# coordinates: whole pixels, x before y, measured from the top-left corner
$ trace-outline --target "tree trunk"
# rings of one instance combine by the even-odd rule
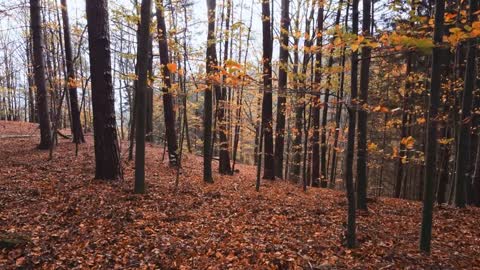
[[[335,114],[336,118],[335,119],[335,126],[334,139],[332,161],[332,166],[330,176],[330,183],[332,188],[335,188],[336,182],[337,158],[337,151],[340,132],[340,128],[342,112],[342,107],[344,95],[345,75],[346,51],[346,46],[344,46],[342,50],[342,54],[341,63],[342,70],[340,75],[339,82],[340,88],[338,92],[336,113]],[[347,4],[345,18],[345,28],[348,28],[348,20],[350,4],[347,0]]]
[[[369,104],[368,103],[369,73],[371,50],[370,46],[363,46],[361,54],[361,63],[360,86],[360,95],[358,115],[358,134],[357,157],[357,191],[358,195],[357,200],[357,207],[360,209],[367,210],[367,154],[367,112],[363,105]],[[362,31],[364,36],[368,38],[370,36],[371,18],[371,0],[363,0],[363,14]]]
[[[322,65],[322,36],[324,17],[324,6],[322,2],[318,8],[317,26],[316,35],[317,39],[316,41],[317,51],[315,56],[315,60],[314,83],[313,90],[317,94],[314,96],[312,117],[313,119],[312,156],[312,187],[318,187],[320,183],[320,148],[319,139],[320,117],[320,108],[321,104],[320,97],[320,91],[321,87],[320,85],[322,73],[321,71]]]
[[[323,103],[324,104],[323,109],[322,116],[321,139],[321,161],[320,159],[321,167],[321,186],[325,188],[327,185],[327,173],[328,169],[327,158],[327,132],[326,128],[328,120],[328,115],[330,90],[332,86],[331,79],[331,73],[329,72],[327,76],[327,86],[325,92]],[[335,27],[339,27],[340,22],[341,9],[344,1],[340,0],[335,20]],[[333,45],[331,50],[330,48],[330,54],[329,56],[327,70],[331,70],[333,66],[333,57],[334,49]],[[334,45],[335,36],[333,36],[331,40],[331,44]]]
[[[211,78],[208,78],[208,86],[205,90],[204,97],[204,134],[203,161],[204,159],[203,177],[204,181],[208,183],[213,182],[211,165],[212,161],[212,151],[211,147],[212,141],[212,112],[213,108],[212,103],[212,94],[213,86]],[[208,18],[207,50],[206,53],[206,66],[207,76],[213,76],[215,72],[216,58],[215,33],[215,20],[216,0],[207,0]]]
[[[220,142],[219,151],[220,155],[219,166],[219,174],[231,174],[231,170],[228,135],[230,130],[227,124],[226,114],[228,105],[227,94],[227,87],[221,86],[223,87],[215,87],[217,96],[218,108],[217,114],[218,120],[217,118],[219,129],[219,138]],[[230,26],[230,22],[231,0],[227,0],[227,8],[226,25],[225,32],[229,34]],[[223,62],[225,63],[227,59],[228,55],[229,41],[228,36],[226,36],[224,46],[224,57]],[[223,76],[223,82],[225,83],[226,76]]]
[[[137,110],[136,115],[136,136],[135,159],[135,180],[134,193],[145,193],[145,145],[146,123],[146,114],[147,110],[146,105],[146,97],[148,86],[148,76],[150,44],[150,35],[151,7],[151,0],[142,0],[141,9],[141,15],[137,41],[137,54],[138,76],[135,98],[136,106]]]
[[[122,174],[120,160],[120,155],[117,136],[114,102],[114,94],[112,84],[109,28],[108,4],[108,0],[86,0],[86,6],[90,59],[90,68],[92,92],[94,137],[95,157],[96,164],[95,175],[96,179],[107,179],[111,180],[121,178]]]
[[[356,215],[355,194],[353,180],[353,171],[355,139],[356,115],[356,102],[358,91],[358,54],[355,50],[351,55],[351,101],[347,108],[349,117],[348,134],[347,140],[346,159],[345,181],[346,189],[346,193],[348,204],[347,229],[347,246],[352,249],[356,244]],[[356,36],[358,33],[358,16],[359,18],[358,4],[359,0],[353,0],[352,5],[352,33]]]
[[[31,38],[27,36],[26,43],[26,51],[27,67],[28,95],[28,118],[29,122],[33,123],[37,122],[36,107],[35,109],[34,86],[35,88],[33,73],[32,68],[33,66],[31,57],[32,55],[32,45]]]
[[[61,0],[62,18],[64,31],[65,53],[66,66],[68,79],[69,97],[70,101],[71,115],[71,126],[73,141],[75,143],[81,143],[85,142],[85,141],[80,120],[80,113],[78,104],[76,76],[74,68],[70,30],[68,13],[67,4],[67,0]]]
[[[169,56],[169,52],[166,27],[163,9],[164,9],[163,0],[159,0],[156,7],[157,23],[157,27],[159,43],[160,60],[162,73],[162,78],[164,82],[164,87],[162,87],[163,96],[164,114],[166,134],[167,143],[170,165],[175,166],[177,165],[178,156],[177,151],[177,139],[175,125],[175,114],[173,106],[173,97],[170,91],[172,86],[171,81],[171,74],[167,65],[170,63]]]
[[[262,10],[263,52],[263,90],[262,113],[262,118],[263,140],[265,144],[264,153],[264,171],[263,178],[272,180],[275,178],[274,167],[273,146],[273,130],[272,107],[272,69],[271,65],[272,51],[272,44],[270,16],[270,1],[266,0],[262,0]]]
[[[475,63],[476,57],[476,40],[472,38],[467,41],[467,52],[465,73],[464,88],[462,101],[461,116],[459,124],[460,128],[459,132],[456,159],[457,157],[456,169],[455,205],[462,208],[466,206],[466,199],[467,187],[470,183],[470,155],[471,138],[470,134],[471,126],[471,113],[473,96],[473,92],[475,87],[476,71]],[[469,22],[471,23],[475,21],[476,17],[475,11],[477,10],[478,0],[470,0],[470,5]]]
[[[153,89],[152,84],[154,79],[153,78],[153,37],[150,33],[149,37],[148,42],[149,49],[148,47],[148,71],[147,75],[148,77],[147,81],[146,96],[146,141],[150,142],[154,142],[153,133]]]
[[[410,51],[407,56],[406,73],[406,77],[405,90],[403,98],[402,118],[401,123],[401,133],[400,139],[407,138],[407,124],[408,114],[409,98],[410,84],[411,86],[410,79],[411,81],[410,74],[412,65],[412,61],[413,55]],[[406,155],[406,149],[405,144],[401,143],[399,147],[399,152],[400,156],[398,157],[397,166],[397,170],[395,186],[395,192],[394,196],[397,198],[400,198],[404,168],[403,164],[402,155]]]
[[[277,110],[276,128],[275,147],[275,163],[274,165],[276,177],[283,178],[283,160],[284,152],[285,130],[285,115],[287,95],[288,62],[289,50],[288,52],[289,40],[289,30],[290,26],[289,9],[290,0],[281,0],[280,38],[279,68],[278,75],[278,85]]]
[[[420,249],[425,252],[430,252],[433,212],[435,171],[437,159],[436,155],[437,141],[437,133],[436,135],[438,109],[440,101],[441,81],[442,50],[440,44],[442,41],[445,6],[445,0],[435,0],[435,15],[434,36],[433,40],[436,46],[433,48],[430,87],[429,106],[427,124],[427,133],[425,157],[427,170],[424,175],[424,188],[423,207],[421,233],[420,245]]]
[[[40,124],[40,143],[38,146],[39,149],[49,149],[52,142],[50,133],[51,131],[49,116],[48,111],[48,106],[45,76],[45,69],[43,57],[43,40],[40,15],[40,0],[30,0],[31,31],[33,42],[33,53],[34,77],[37,93],[38,120]]]

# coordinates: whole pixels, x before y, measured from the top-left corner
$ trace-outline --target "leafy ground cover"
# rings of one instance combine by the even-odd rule
[[[358,212],[358,248],[350,250],[343,246],[347,206],[344,192],[312,187],[305,194],[300,187],[288,181],[264,181],[259,192],[254,190],[255,166],[238,165],[239,173],[232,176],[215,175],[215,184],[203,184],[201,158],[193,155],[185,155],[178,192],[174,190],[176,170],[168,167],[168,163],[162,161],[163,148],[155,145],[147,145],[147,194],[133,195],[133,162],[124,161],[124,180],[120,182],[104,182],[93,179],[94,162],[92,137],[87,135],[87,143],[79,146],[79,155],[75,157],[75,145],[60,137],[53,160],[48,161],[48,152],[35,149],[38,137],[25,135],[37,135],[36,125],[24,123],[0,122],[0,268],[5,269],[296,269],[480,269],[480,210],[476,208],[457,209],[445,206],[435,207],[432,254],[428,256],[418,252],[421,203],[388,198],[375,198],[370,203],[368,212]],[[122,144],[122,155],[126,157],[126,144]]]

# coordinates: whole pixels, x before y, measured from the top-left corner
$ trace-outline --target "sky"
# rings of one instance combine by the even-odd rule
[[[12,54],[20,61],[16,61],[19,77],[23,77],[23,81],[25,84],[25,42],[21,32],[25,30],[26,20],[29,17],[28,0],[0,0],[0,41],[14,42],[16,46]],[[188,30],[190,37],[189,42],[191,47],[202,55],[206,44],[207,16],[206,0],[191,0],[193,4]],[[252,38],[251,45],[249,49],[249,57],[251,61],[260,65],[260,61],[262,52],[261,35],[262,31],[261,10],[261,4],[260,0],[253,0],[253,9]],[[233,0],[234,4],[233,13],[234,19],[231,25],[241,20],[248,27],[250,16],[250,10],[252,6],[252,0]],[[67,0],[70,22],[72,25],[79,21],[85,24],[85,0]],[[280,4],[279,0],[273,1],[274,23],[274,38],[273,57],[274,63],[277,61],[279,48],[277,37],[279,32]],[[109,9],[114,9],[120,5],[125,6],[127,10],[134,10],[133,0],[109,0]],[[294,13],[297,12],[297,2],[292,0],[290,10],[293,24]],[[300,8],[300,21],[303,23],[308,12],[305,8]],[[196,59],[189,59],[193,62],[192,64],[204,65],[203,56]],[[331,21],[334,13],[334,6],[331,10],[327,10],[327,15]],[[240,18],[240,7],[241,3],[245,7],[242,14],[242,18]],[[224,0],[217,0],[217,7],[221,6]],[[299,44],[303,46],[304,39],[302,37]],[[217,19],[221,13],[217,10]]]

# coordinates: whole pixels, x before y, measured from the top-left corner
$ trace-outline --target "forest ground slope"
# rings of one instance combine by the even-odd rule
[[[232,176],[215,175],[215,184],[203,184],[201,157],[185,155],[178,193],[174,189],[176,171],[162,161],[163,148],[153,145],[147,146],[147,194],[133,195],[133,162],[124,161],[124,181],[114,183],[94,180],[94,162],[92,136],[87,136],[87,143],[79,146],[79,155],[75,157],[75,145],[60,137],[53,160],[48,162],[48,152],[34,149],[39,138],[17,135],[38,135],[37,125],[0,121],[0,269],[207,269],[309,269],[480,269],[480,209],[467,207],[461,210],[446,206],[435,207],[432,252],[429,257],[418,252],[421,203],[387,198],[377,198],[369,204],[370,212],[358,212],[358,248],[349,251],[343,245],[347,207],[344,192],[313,188],[304,193],[300,187],[287,181],[263,181],[260,192],[255,192],[255,166],[238,165],[240,172]],[[126,144],[122,145],[122,156],[126,157]]]

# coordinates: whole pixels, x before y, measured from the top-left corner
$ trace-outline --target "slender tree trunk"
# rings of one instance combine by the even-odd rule
[[[480,207],[480,142],[478,145],[477,143],[476,155],[475,164],[475,168],[472,181],[473,183],[473,191],[474,189],[473,198],[473,202],[475,206]]]
[[[353,180],[353,171],[355,139],[356,118],[358,86],[358,53],[354,50],[351,55],[351,100],[350,104],[347,108],[349,117],[348,134],[347,140],[346,159],[345,182],[348,205],[347,228],[347,246],[352,249],[356,244],[356,209],[355,194]],[[358,16],[359,18],[358,4],[359,0],[353,0],[352,5],[352,33],[356,36],[358,33]]]
[[[40,0],[30,0],[31,31],[33,42],[33,52],[34,74],[34,78],[37,91],[37,95],[38,117],[40,125],[40,143],[38,146],[39,149],[49,149],[52,142],[50,131],[50,123],[48,111],[46,86],[45,77],[45,69],[43,57],[43,40],[40,15]]]
[[[464,88],[462,101],[461,116],[459,124],[460,128],[459,132],[456,159],[457,157],[456,168],[455,206],[462,208],[466,206],[467,185],[470,184],[470,155],[471,138],[470,134],[471,124],[471,116],[473,93],[475,87],[476,71],[475,63],[476,57],[476,40],[472,38],[467,41],[467,52],[465,73]],[[469,23],[474,22],[477,16],[475,13],[477,9],[478,0],[470,0]]]
[[[408,110],[409,102],[410,80],[411,80],[410,76],[412,64],[413,53],[409,52],[407,56],[406,73],[406,78],[405,91],[403,97],[402,119],[401,122],[401,134],[400,139],[407,138],[407,128]],[[400,156],[398,157],[397,166],[397,170],[395,186],[395,192],[394,196],[397,198],[400,198],[401,189],[404,170],[402,155],[406,155],[406,149],[405,144],[401,143],[399,147],[399,152]]]
[[[213,81],[208,77],[208,86],[205,90],[204,97],[204,145],[203,154],[204,163],[203,178],[205,182],[213,182],[211,165],[212,161],[212,151],[211,147],[212,141],[212,99]],[[207,0],[208,18],[207,52],[206,53],[206,64],[207,76],[213,76],[215,72],[216,60],[215,31],[216,0]]]
[[[420,245],[420,250],[430,253],[433,212],[434,192],[434,184],[435,172],[437,157],[436,159],[437,138],[436,134],[438,109],[440,101],[441,83],[440,77],[441,73],[442,55],[442,48],[439,46],[442,41],[445,6],[445,0],[435,0],[435,15],[434,36],[433,40],[436,46],[433,49],[431,75],[429,102],[429,106],[427,124],[426,157],[426,172],[424,176],[424,187],[423,208],[421,234]]]
[[[321,71],[322,65],[322,36],[324,17],[324,4],[320,3],[318,8],[316,38],[317,37],[316,42],[317,50],[315,57],[315,61],[314,82],[313,90],[316,94],[313,101],[313,122],[312,155],[312,187],[318,187],[320,183],[320,148],[319,139],[320,117],[320,110],[321,106],[320,93],[321,85],[320,85],[322,73]]]
[[[439,166],[441,166],[439,174],[439,181],[437,193],[437,202],[438,204],[442,204],[446,202],[447,200],[446,196],[449,177],[450,152],[449,145],[443,145],[442,148],[441,165]],[[450,132],[449,133],[449,128],[446,128],[447,131],[443,133],[447,137],[449,136]]]
[[[357,157],[357,191],[358,195],[357,200],[357,207],[360,209],[367,210],[367,159],[368,161],[367,152],[367,111],[364,109],[364,105],[368,104],[369,73],[371,50],[370,46],[363,46],[361,54],[361,63],[360,86],[360,98],[359,102],[360,108],[358,111],[358,134]],[[362,31],[364,36],[369,37],[370,35],[371,19],[371,0],[363,0],[363,14]]]
[[[171,81],[171,74],[167,64],[170,64],[166,25],[165,24],[163,0],[159,0],[156,7],[157,25],[159,44],[160,60],[163,80],[165,86],[162,88],[163,96],[164,114],[167,144],[169,157],[169,161],[170,165],[175,166],[177,165],[178,156],[177,151],[177,139],[175,125],[175,114],[173,106],[173,97],[170,91],[172,86]]]
[[[262,119],[263,139],[265,144],[264,153],[264,171],[263,178],[272,180],[275,178],[274,169],[273,129],[272,106],[272,69],[271,65],[272,51],[272,44],[270,16],[270,0],[262,0],[262,12],[263,46],[263,90],[262,113]]]
[[[32,59],[32,41],[31,37],[27,37],[26,42],[26,51],[27,65],[27,69],[28,75],[27,73],[28,89],[28,118],[29,122],[33,123],[37,122],[37,117],[36,112],[34,88],[35,87],[34,78],[34,73],[32,69],[34,67]]]
[[[332,188],[335,188],[336,182],[337,158],[337,153],[340,130],[343,102],[344,95],[345,75],[346,51],[346,46],[344,46],[342,50],[342,54],[341,63],[342,69],[339,80],[340,90],[339,88],[337,99],[335,118],[335,126],[334,139],[332,161],[332,165],[330,177],[330,183]],[[350,4],[348,0],[347,3],[345,18],[345,28],[348,28],[348,20]]]
[[[329,73],[327,77],[327,86],[325,92],[323,103],[324,104],[323,109],[322,116],[321,139],[321,184],[322,187],[327,187],[327,173],[328,169],[327,158],[327,132],[326,128],[328,120],[328,115],[330,90],[332,86],[331,79],[331,73]],[[338,27],[340,23],[340,18],[343,1],[339,1],[339,5],[336,16],[335,21],[335,26]],[[331,48],[328,60],[328,70],[332,69],[334,60],[333,55],[334,51],[334,47]],[[331,40],[331,44],[333,45],[335,39],[334,35]]]
[[[285,130],[285,115],[287,95],[288,62],[288,57],[289,53],[288,49],[289,43],[289,31],[290,25],[289,8],[290,0],[281,0],[280,38],[279,68],[278,75],[278,85],[277,110],[276,128],[275,147],[275,163],[274,165],[276,177],[283,178],[283,160],[284,152]]]
[[[296,179],[294,180],[299,181],[301,176],[302,151],[307,151],[307,149],[303,149],[302,145],[303,131],[303,125],[305,113],[304,112],[306,104],[305,99],[305,82],[308,63],[310,59],[310,55],[308,52],[311,47],[312,41],[312,37],[305,39],[304,43],[305,51],[303,58],[301,73],[298,73],[298,65],[299,59],[298,52],[298,37],[295,42],[296,47],[295,51],[294,60],[294,73],[297,77],[295,83],[295,89],[297,98],[295,106],[295,135],[293,143],[293,150],[292,173]],[[314,8],[312,5],[311,11],[308,17],[306,17],[305,30],[306,33],[310,34],[310,24],[313,19],[314,12]],[[299,29],[299,22],[297,17],[296,28]]]
[[[70,31],[69,20],[67,5],[67,0],[61,0],[61,4],[63,25],[64,31],[65,53],[66,66],[68,78],[69,97],[71,112],[71,125],[73,141],[75,143],[81,143],[85,142],[85,141],[80,120],[80,114],[78,102],[77,91],[77,85],[72,53],[72,48]]]
[[[220,155],[219,166],[219,173],[224,174],[231,174],[230,154],[229,149],[229,144],[228,135],[230,131],[227,124],[227,110],[228,106],[227,93],[227,87],[216,87],[217,100],[218,104],[217,118],[219,129],[219,139],[220,143],[219,150]],[[227,0],[227,10],[226,23],[225,33],[229,33],[230,27],[230,20],[231,0]],[[228,56],[229,43],[229,39],[226,35],[224,46],[224,54],[223,61],[225,65],[226,61]],[[226,77],[223,75],[223,81],[225,82]]]
[[[154,79],[153,76],[153,38],[152,34],[149,35],[148,44],[149,48],[148,49],[148,74],[146,93],[146,141],[150,142],[154,142],[153,133],[153,89],[152,84]]]
[[[96,179],[117,179],[122,177],[122,173],[120,161],[120,155],[117,136],[114,102],[114,94],[112,84],[109,28],[108,4],[107,0],[86,0],[86,6],[90,59],[90,68],[92,91],[94,138],[96,168],[95,173]]]
[[[148,84],[148,69],[149,65],[150,37],[151,5],[151,0],[142,0],[141,9],[141,14],[138,37],[137,48],[137,54],[138,76],[135,98],[137,111],[136,114],[137,119],[136,124],[136,137],[135,160],[135,180],[134,193],[145,193],[145,145],[146,123],[146,100]]]

